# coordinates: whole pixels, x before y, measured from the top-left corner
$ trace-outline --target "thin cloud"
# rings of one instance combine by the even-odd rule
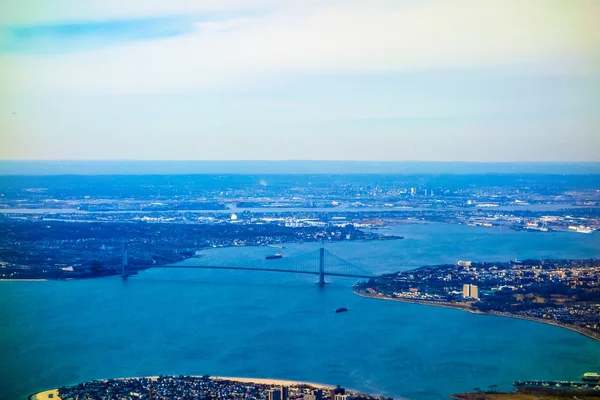
[[[130,1],[114,0],[3,0],[0,4],[0,25],[46,25],[51,24],[74,23],[85,21],[102,21],[118,19],[130,19],[198,15],[211,13],[250,12],[269,8],[282,3],[276,0],[174,0],[134,0]]]
[[[194,25],[188,21],[180,19],[149,18],[145,19],[98,21],[75,23],[66,23],[47,25],[22,25],[0,27],[0,37],[4,38],[0,43],[0,51],[8,53],[42,53],[46,54],[70,52],[84,49],[97,48],[134,41],[171,37],[186,34],[194,31]]]
[[[31,45],[27,51],[0,51],[0,109],[14,111],[0,115],[0,158],[292,159],[465,160],[492,161],[523,160],[598,160],[598,74],[600,66],[599,2],[578,0],[553,0],[333,1],[188,1],[44,0],[47,9],[34,7],[26,13],[6,6],[42,4],[31,0],[0,2],[0,17],[7,25],[31,28],[93,22],[91,28],[120,21],[165,20],[187,29],[175,36],[163,35],[132,38],[124,28],[117,35],[79,34],[74,45],[57,48]],[[68,43],[70,36],[54,37],[53,44]],[[12,40],[11,36],[0,30],[0,42]]]
[[[285,4],[274,10],[247,17],[198,21],[193,32],[171,38],[164,38],[142,43],[126,43],[106,49],[94,49],[74,54],[24,58],[15,60],[27,73],[35,90],[99,91],[104,92],[133,92],[189,91],[249,84],[281,75],[303,73],[365,73],[444,68],[471,68],[495,66],[534,65],[543,72],[560,73],[596,73],[600,57],[600,36],[591,21],[594,12],[600,9],[599,3],[581,2],[574,9],[566,10],[564,1],[521,1],[507,0],[500,2],[461,1],[450,2],[388,3],[388,7],[380,7],[381,3],[351,2],[337,2]],[[181,1],[179,11],[191,7],[191,3]],[[263,5],[267,2],[247,2]],[[147,12],[154,9],[141,7]]]

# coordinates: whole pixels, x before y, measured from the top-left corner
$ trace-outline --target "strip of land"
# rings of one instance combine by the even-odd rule
[[[326,389],[331,390],[335,388],[335,386],[318,383],[276,379],[266,378],[251,378],[235,377],[211,376],[210,379],[216,381],[228,381],[242,383],[252,383],[262,385],[294,387],[303,386],[309,386],[316,389]],[[57,388],[36,393],[29,396],[29,400],[62,400],[59,396],[59,389]],[[130,379],[148,379],[152,381],[157,381],[160,376],[147,376],[149,377],[135,378],[119,378],[113,380],[120,381],[124,381]],[[187,376],[190,378],[202,378],[202,376]],[[106,382],[108,380],[98,380]]]
[[[58,389],[52,389],[44,391],[29,396],[29,400],[45,400],[52,399],[61,400],[61,399],[58,395]]]
[[[542,394],[538,393],[463,393],[450,396],[451,399],[460,400],[563,400],[567,399],[592,400],[600,400],[600,394],[578,394],[571,391],[561,390],[555,390],[551,393]]]
[[[336,387],[333,385],[329,385],[318,383],[287,380],[274,379],[266,378],[247,378],[231,377],[213,376],[210,378],[217,380],[226,380],[235,382],[252,383],[271,385],[293,386],[308,385],[317,388],[323,388],[332,389]]]
[[[544,323],[569,329],[596,340],[600,340],[600,260],[541,260],[529,259],[523,261],[495,262],[482,262],[460,261],[455,264],[434,265],[385,275],[354,285],[354,292],[364,297],[460,309],[474,313],[508,317]]]
[[[0,282],[14,282],[18,281],[19,282],[29,282],[44,281],[48,281],[48,279],[16,279],[4,278],[0,278]]]

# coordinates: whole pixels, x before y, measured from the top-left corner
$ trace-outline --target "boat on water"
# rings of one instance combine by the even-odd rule
[[[266,256],[265,258],[268,260],[279,259],[284,257],[279,253],[275,253],[277,254]]]
[[[347,312],[348,310],[347,308],[344,307],[336,309],[336,311],[334,312],[338,313]]]
[[[583,374],[582,380],[585,381],[596,382],[600,382],[600,373],[594,372],[587,372]]]

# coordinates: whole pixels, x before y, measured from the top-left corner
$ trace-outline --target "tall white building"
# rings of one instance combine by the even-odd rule
[[[479,299],[478,292],[478,286],[474,285],[470,285],[470,297],[474,299]]]
[[[462,294],[463,298],[469,298],[470,294],[470,290],[469,286],[471,286],[468,284],[463,284]]]
[[[477,285],[469,284],[463,284],[463,288],[462,292],[463,298],[468,299],[468,298],[473,299],[479,299],[478,291],[478,287]]]

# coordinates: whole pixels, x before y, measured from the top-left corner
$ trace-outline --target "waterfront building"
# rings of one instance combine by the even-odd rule
[[[462,294],[463,298],[468,298],[470,293],[469,288],[469,284],[463,284]]]
[[[341,387],[338,385],[337,387],[332,390],[331,389],[330,399],[333,400],[348,400],[346,399],[341,399],[336,396],[341,395],[345,395],[346,393],[345,389]]]
[[[474,299],[479,299],[478,292],[478,286],[470,284],[470,297]]]
[[[308,393],[305,393],[303,397],[303,400],[323,400],[323,393],[321,389],[316,389],[318,390],[313,390]]]
[[[462,294],[463,298],[467,299],[471,298],[472,299],[479,299],[478,292],[478,287],[477,285],[469,284],[463,284]]]
[[[280,389],[280,396],[281,400],[288,400],[288,396],[289,392],[288,387],[284,386],[283,385]]]
[[[268,399],[269,400],[282,400],[281,397],[281,390],[280,390],[271,389],[267,391]]]

